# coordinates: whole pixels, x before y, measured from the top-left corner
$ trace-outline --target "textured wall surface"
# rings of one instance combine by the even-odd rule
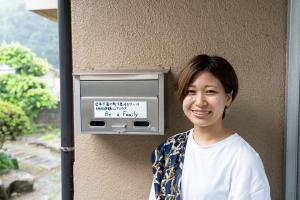
[[[72,0],[72,27],[74,72],[94,72],[108,69],[117,71],[121,69],[157,69],[170,67],[172,71],[168,74],[166,111],[167,126],[165,136],[75,135],[75,160],[74,171],[75,199],[80,200],[108,200],[147,199],[151,182],[151,175],[150,154],[154,147],[172,134],[191,128],[191,124],[184,118],[180,107],[176,101],[173,93],[174,77],[182,64],[195,55],[200,53],[215,54],[226,57],[236,69],[240,82],[240,91],[226,120],[227,127],[239,132],[261,155],[271,186],[273,200],[283,200],[283,144],[285,55],[287,2],[283,0],[258,0],[254,1],[242,0],[225,1],[209,0],[160,0],[125,0],[121,1],[101,0]]]

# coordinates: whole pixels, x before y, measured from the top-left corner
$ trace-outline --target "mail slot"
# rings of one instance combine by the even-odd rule
[[[164,135],[164,90],[165,84],[164,78],[165,72],[137,73],[111,73],[89,74],[74,74],[74,100],[75,122],[75,132],[81,133],[100,134],[141,134]]]

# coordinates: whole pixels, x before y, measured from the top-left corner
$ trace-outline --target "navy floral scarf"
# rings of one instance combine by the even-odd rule
[[[181,180],[184,158],[185,152],[188,136],[190,131],[186,132],[177,134],[171,137],[157,147],[152,153],[151,159],[152,161],[152,168],[154,184],[155,194],[156,200],[182,200],[181,191]]]

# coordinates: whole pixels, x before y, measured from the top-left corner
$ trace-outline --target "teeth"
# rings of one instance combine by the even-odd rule
[[[193,113],[197,115],[207,115],[211,112],[209,111],[199,111],[193,110]]]

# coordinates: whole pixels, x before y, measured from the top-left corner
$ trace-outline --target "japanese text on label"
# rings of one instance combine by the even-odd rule
[[[94,114],[95,118],[147,118],[147,102],[145,101],[94,101]]]

